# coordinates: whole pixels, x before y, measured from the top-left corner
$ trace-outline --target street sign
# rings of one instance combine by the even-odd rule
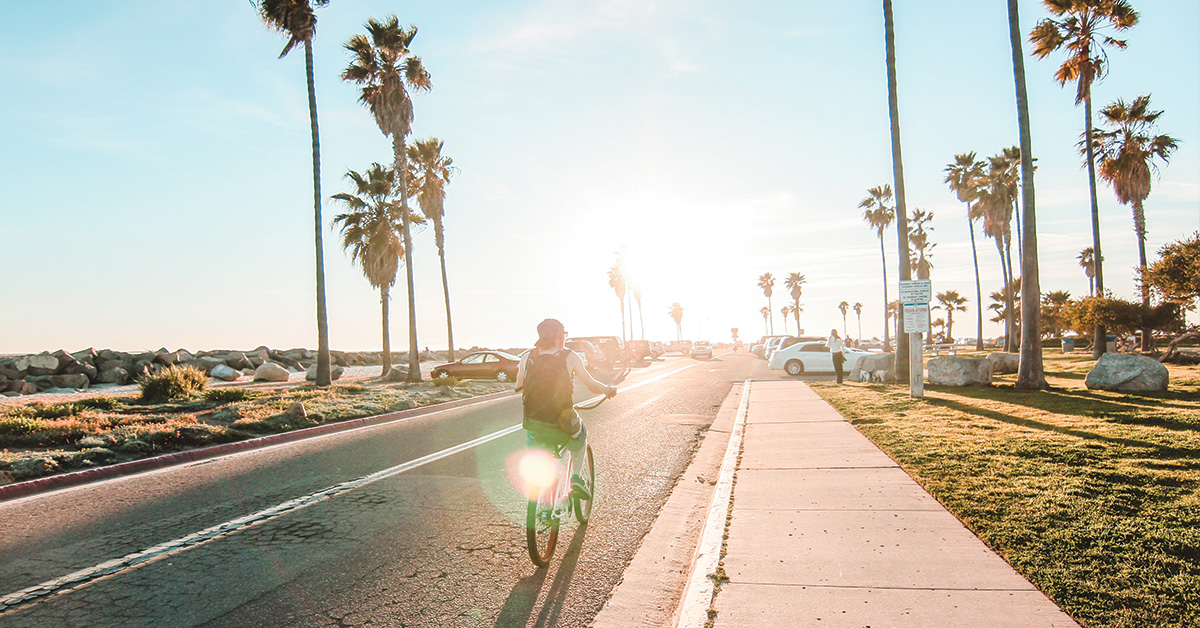
[[[915,304],[907,303],[903,305],[904,327],[905,332],[912,333],[925,333],[929,332],[929,307],[928,303],[919,303]]]
[[[922,280],[900,280],[899,297],[900,304],[916,304],[923,303],[928,304],[932,299],[932,291],[931,280],[926,279]],[[907,326],[906,321],[906,330],[912,331]]]

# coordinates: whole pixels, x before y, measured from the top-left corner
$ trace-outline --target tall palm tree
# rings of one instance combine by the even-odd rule
[[[1052,338],[1060,338],[1062,331],[1064,310],[1071,299],[1070,292],[1060,290],[1043,294],[1041,305],[1043,312],[1042,318],[1048,328],[1047,330]]]
[[[1037,296],[1040,292],[1040,279],[1038,262],[1033,159],[1029,108],[1024,65],[1024,55],[1018,13],[1018,0],[1008,0],[1008,15],[1018,122],[1021,193],[1024,214],[1020,222],[1023,227],[1019,228],[1022,278],[1022,284],[1034,297],[1023,302],[1021,313],[1021,323],[1023,331],[1016,387],[1020,389],[1045,389],[1047,385],[1045,380],[1040,332],[1040,308],[1037,302]]]
[[[391,367],[389,320],[390,289],[394,285],[403,249],[402,237],[395,230],[401,219],[401,209],[394,199],[395,185],[394,171],[375,162],[364,174],[349,170],[346,176],[353,184],[354,192],[336,194],[332,198],[342,203],[349,211],[335,217],[334,224],[341,224],[342,247],[351,253],[351,261],[359,265],[371,286],[379,290],[382,310],[382,374],[386,376]]]
[[[444,142],[437,138],[427,138],[407,147],[409,170],[410,187],[416,191],[418,203],[425,218],[433,224],[435,232],[435,243],[438,250],[445,303],[449,352],[448,359],[455,360],[455,345],[453,339],[450,299],[445,259],[444,214],[445,188],[456,170],[452,158],[442,154]]]
[[[886,311],[888,300],[886,260],[884,241],[884,233],[895,217],[895,209],[887,203],[893,198],[891,186],[886,185],[873,187],[868,190],[868,196],[859,203],[859,208],[864,209],[863,218],[865,222],[877,232],[880,243],[885,310],[884,343],[884,351],[890,350],[889,329],[888,317]]]
[[[862,339],[861,322],[861,317],[863,306],[862,302],[857,302],[853,305],[853,309],[856,314],[858,322],[858,332],[857,339],[860,343]]]
[[[316,26],[315,8],[327,6],[329,0],[255,0],[253,4],[268,27],[288,36],[288,41],[278,58],[283,58],[298,44],[302,44],[304,49],[312,147],[313,186],[316,269],[316,313],[318,333],[318,348],[316,382],[317,386],[327,386],[331,384],[330,367],[330,352],[326,303],[323,252],[323,242],[322,197],[320,189],[320,160],[318,123],[315,90],[312,42]]]
[[[894,19],[891,0],[883,0],[885,23],[885,45],[888,85],[889,118],[890,123],[893,172],[893,182],[895,193],[895,211],[897,228],[900,281],[911,281],[912,273],[908,245],[908,232],[898,104],[894,24]],[[909,367],[910,351],[908,335],[904,332],[903,319],[898,317],[897,322],[896,378],[898,382],[909,383]],[[923,378],[923,373],[918,373],[918,378]]]
[[[784,325],[783,330],[784,335],[788,335],[788,319],[792,313],[792,307],[790,304],[781,307],[780,312],[783,318]]]
[[[806,281],[806,277],[803,273],[791,272],[785,281],[785,285],[788,289],[793,301],[792,313],[794,314],[796,322],[797,335],[801,334],[800,320],[799,316],[803,309],[800,305],[799,300],[802,295],[802,288]]]
[[[608,271],[609,284],[614,290],[619,299],[620,304],[622,327],[622,341],[626,341],[625,310],[625,299],[627,294],[628,288],[627,278],[625,277],[623,261],[620,257]]]
[[[952,329],[954,312],[967,312],[966,306],[967,299],[954,290],[949,290],[936,294],[936,299],[939,305],[934,308],[946,311],[945,339],[947,343],[953,343]]]
[[[633,297],[637,304],[638,310],[639,325],[640,333],[640,339],[644,340],[644,320],[642,308],[642,290],[640,285],[632,285],[632,291]],[[632,319],[631,321],[631,329],[632,327]],[[632,336],[632,328],[631,330],[631,338]]]
[[[975,221],[982,218],[982,213],[978,208],[979,185],[984,173],[982,161],[977,160],[975,151],[954,156],[956,161],[945,168],[946,176],[944,180],[960,201],[966,204],[976,288],[976,306],[977,320],[976,351],[983,351],[983,334],[982,330],[983,308],[979,268],[974,228]]]
[[[669,314],[674,321],[677,327],[677,340],[682,340],[682,330],[681,325],[684,309],[679,302],[675,302],[670,306]]]
[[[767,313],[770,322],[769,329],[769,334],[773,334],[773,316],[771,310],[771,299],[773,292],[773,288],[775,281],[771,273],[767,272],[760,276],[757,284],[763,291],[768,300]]]
[[[1157,160],[1167,163],[1178,142],[1168,135],[1154,135],[1154,127],[1162,111],[1149,110],[1149,96],[1143,95],[1128,104],[1119,99],[1101,110],[1102,122],[1113,128],[1097,132],[1094,136],[1099,164],[1099,176],[1111,184],[1119,201],[1132,207],[1134,228],[1138,243],[1140,276],[1145,273],[1147,262],[1145,243],[1146,229],[1143,203],[1151,191],[1151,173],[1158,170]],[[1142,351],[1152,351],[1152,337],[1150,329],[1142,329]],[[1140,282],[1142,305],[1150,305],[1149,288],[1144,282]]]
[[[987,171],[982,180],[983,185],[978,193],[978,202],[984,217],[984,234],[994,240],[1000,259],[1004,286],[1012,285],[1013,273],[1011,258],[1011,226],[1013,214],[1013,204],[1012,197],[1016,190],[1009,161],[1002,153],[988,159]],[[1005,311],[1011,318],[1005,322],[1005,341],[1004,350],[1011,353],[1014,349],[1015,314],[1011,302],[1006,301]]]
[[[764,319],[764,326],[765,334],[771,335],[771,331],[767,324],[768,319],[771,317],[771,309],[767,306],[765,306],[760,309],[760,313],[761,313]]]
[[[932,221],[933,213],[916,207],[909,218],[909,233],[908,237],[910,245],[911,265],[917,272],[918,279],[929,279],[931,270],[933,266],[930,260],[932,249],[936,247],[936,243],[930,242],[929,233],[934,228],[928,224]]]
[[[1125,31],[1138,23],[1139,15],[1126,0],[1044,0],[1044,5],[1053,17],[1040,20],[1030,33],[1030,40],[1034,45],[1033,54],[1040,60],[1061,49],[1068,56],[1054,74],[1061,86],[1071,81],[1076,83],[1075,105],[1083,104],[1085,119],[1084,132],[1092,225],[1093,247],[1097,261],[1103,258],[1100,238],[1092,118],[1092,83],[1104,77],[1107,61],[1106,45],[1122,50],[1127,46],[1126,42],[1106,34],[1106,30]],[[1096,359],[1104,353],[1106,332],[1102,324],[1094,328],[1093,355]],[[1103,296],[1104,289],[1102,265],[1097,263],[1095,269],[1095,295]]]
[[[417,32],[416,26],[401,27],[396,16],[392,15],[382,23],[372,18],[365,25],[368,35],[355,35],[344,45],[352,54],[352,60],[341,75],[343,79],[361,85],[360,102],[370,109],[381,132],[392,140],[393,154],[402,214],[402,229],[408,297],[409,330],[408,381],[421,381],[417,336],[415,294],[413,281],[411,227],[412,219],[408,204],[407,161],[406,139],[410,132],[413,119],[413,105],[408,90],[421,91],[431,89],[430,77],[419,57],[412,55],[409,47]]]
[[[843,301],[839,303],[838,307],[843,317],[843,337],[849,337],[847,323],[847,316],[850,306],[850,305],[847,301]]]
[[[1097,266],[1095,256],[1095,249],[1092,247],[1085,247],[1076,258],[1079,260],[1079,266],[1084,270],[1089,282],[1089,287],[1088,294],[1095,294],[1094,286],[1094,282]]]

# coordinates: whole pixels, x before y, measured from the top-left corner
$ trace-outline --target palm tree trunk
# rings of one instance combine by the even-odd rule
[[[316,386],[327,386],[331,384],[331,366],[326,303],[323,252],[323,222],[321,214],[322,199],[320,189],[320,160],[318,123],[315,90],[313,56],[311,39],[305,39],[304,44],[307,85],[311,129],[314,201],[314,214],[316,261],[316,297],[318,337],[318,348],[316,378]]]
[[[404,137],[393,136],[394,166],[400,189],[402,216],[402,232],[404,244],[404,262],[407,284],[409,327],[408,373],[407,382],[421,382],[421,374],[419,360],[419,349],[417,337],[414,282],[412,264],[411,218],[408,204],[407,185],[407,162]]]
[[[389,310],[390,292],[388,288],[384,287],[381,291],[382,325],[382,376],[386,376],[391,369],[390,333],[389,328]]]
[[[861,313],[856,313],[858,324],[858,331],[857,342],[861,343],[862,339],[861,324]]]
[[[446,319],[449,351],[448,358],[451,361],[455,360],[455,346],[453,338],[451,315],[450,296],[448,288],[448,278],[446,269],[444,249],[444,234],[440,222],[436,227],[435,239],[437,244],[440,263],[446,313]]]
[[[800,315],[799,300],[794,298],[794,302],[793,306],[794,308],[793,312],[795,317],[797,332],[797,336],[801,335],[802,331],[800,324]]]
[[[1142,278],[1147,268],[1147,261],[1145,243],[1146,232],[1145,227],[1145,217],[1143,204],[1141,200],[1133,200],[1133,215],[1135,231],[1138,242],[1139,264],[1139,280],[1142,305],[1148,307],[1150,303],[1149,287]],[[1141,350],[1145,352],[1153,351],[1153,343],[1152,330],[1147,327],[1142,329]]]
[[[1004,305],[1007,310],[1008,306],[1008,290],[1011,283],[1011,279],[1008,273],[1008,269],[1005,263],[1005,259],[1002,241],[1002,236],[997,236],[994,239],[1000,260],[1000,265],[1002,273],[1003,285]],[[1010,345],[1009,334],[1007,328],[1007,316],[1004,317],[1006,327],[1005,332],[1006,337],[1004,346],[1003,348],[1005,352],[1009,351]]]
[[[893,9],[891,0],[882,0],[885,18],[885,40],[892,156],[898,240],[899,268],[901,281],[911,280],[911,265],[907,238],[908,234],[898,106]],[[910,351],[908,334],[904,332],[903,316],[897,316],[897,347],[895,365],[897,383],[909,383],[910,365]],[[923,387],[923,373],[919,373],[920,380]]]
[[[1004,237],[1004,254],[1008,280],[1005,286],[1006,314],[1005,320],[1006,332],[1005,352],[1013,352],[1016,346],[1015,333],[1015,307],[1012,286],[1014,276],[1011,252],[1011,233],[1006,233]]]
[[[1102,267],[1102,256],[1100,238],[1095,167],[1095,159],[1093,143],[1092,107],[1090,87],[1084,98],[1085,112],[1085,144],[1089,182],[1090,207],[1092,223],[1095,287],[1095,296],[1103,297],[1104,289]],[[1092,357],[1097,360],[1106,350],[1106,340],[1107,334],[1104,325],[1099,324],[1094,327]]]
[[[890,350],[890,345],[889,326],[890,328],[888,309],[889,304],[887,282],[886,259],[884,242],[882,232],[879,232],[881,252],[881,259],[883,267],[883,275],[884,305],[883,310],[885,321],[883,337],[884,351]]]
[[[974,270],[976,282],[977,303],[977,330],[976,351],[983,351],[982,329],[983,317],[983,307],[981,291],[981,285],[977,253],[973,224],[974,224],[970,217],[970,207],[968,203],[968,218]]]
[[[626,340],[626,331],[625,310],[625,306],[624,297],[618,294],[621,314],[622,330],[622,342],[624,343]]]
[[[772,301],[770,296],[768,296],[768,310],[769,322],[770,322],[769,326],[770,334],[774,336],[773,321],[773,311],[771,308]]]
[[[1021,306],[1022,339],[1016,388],[1021,389],[1043,389],[1047,387],[1044,376],[1043,357],[1040,337],[1041,331],[1040,282],[1038,260],[1035,206],[1034,174],[1029,109],[1023,60],[1022,41],[1018,16],[1018,0],[1008,0],[1008,8],[1021,153],[1022,204],[1024,208],[1023,222],[1024,226],[1020,250],[1021,254],[1022,290],[1024,296]]]

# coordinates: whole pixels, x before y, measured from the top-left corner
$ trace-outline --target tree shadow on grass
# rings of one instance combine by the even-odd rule
[[[931,387],[931,389],[944,393],[973,399],[1002,402],[1050,412],[1059,412],[1065,414],[1084,414],[1088,416],[1102,418],[1106,413],[1123,418],[1133,418],[1131,414],[1145,409],[1172,408],[1191,411],[1200,411],[1196,402],[1197,396],[1194,391],[1172,390],[1157,393],[1129,394],[1116,398],[1090,390],[1052,388],[1048,390],[1036,391],[1007,390],[1006,396],[997,399],[995,387]],[[1132,423],[1186,430],[1200,430],[1200,424],[1147,418],[1142,421],[1123,420],[1118,422]]]
[[[928,403],[965,413],[1013,425],[1057,433],[1081,439],[1146,450],[1157,458],[1184,458],[1200,456],[1200,449],[1171,447],[1136,439],[1107,436],[1084,430],[1055,425],[1035,420],[1016,417],[1003,413],[952,400],[937,398],[926,398]]]

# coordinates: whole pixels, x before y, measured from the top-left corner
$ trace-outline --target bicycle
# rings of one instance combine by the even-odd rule
[[[595,469],[593,453],[590,444],[586,447],[580,473],[590,497],[584,501],[573,490],[570,471],[573,456],[564,443],[554,445],[553,450],[545,449],[554,459],[553,476],[547,472],[542,475],[546,478],[536,490],[536,496],[529,499],[527,504],[526,531],[527,549],[532,562],[538,567],[546,567],[555,551],[560,523],[572,513],[580,524],[586,524],[590,518],[595,496]],[[600,400],[591,405],[584,403],[573,405],[576,410],[588,410],[596,408],[609,397],[601,395]]]

